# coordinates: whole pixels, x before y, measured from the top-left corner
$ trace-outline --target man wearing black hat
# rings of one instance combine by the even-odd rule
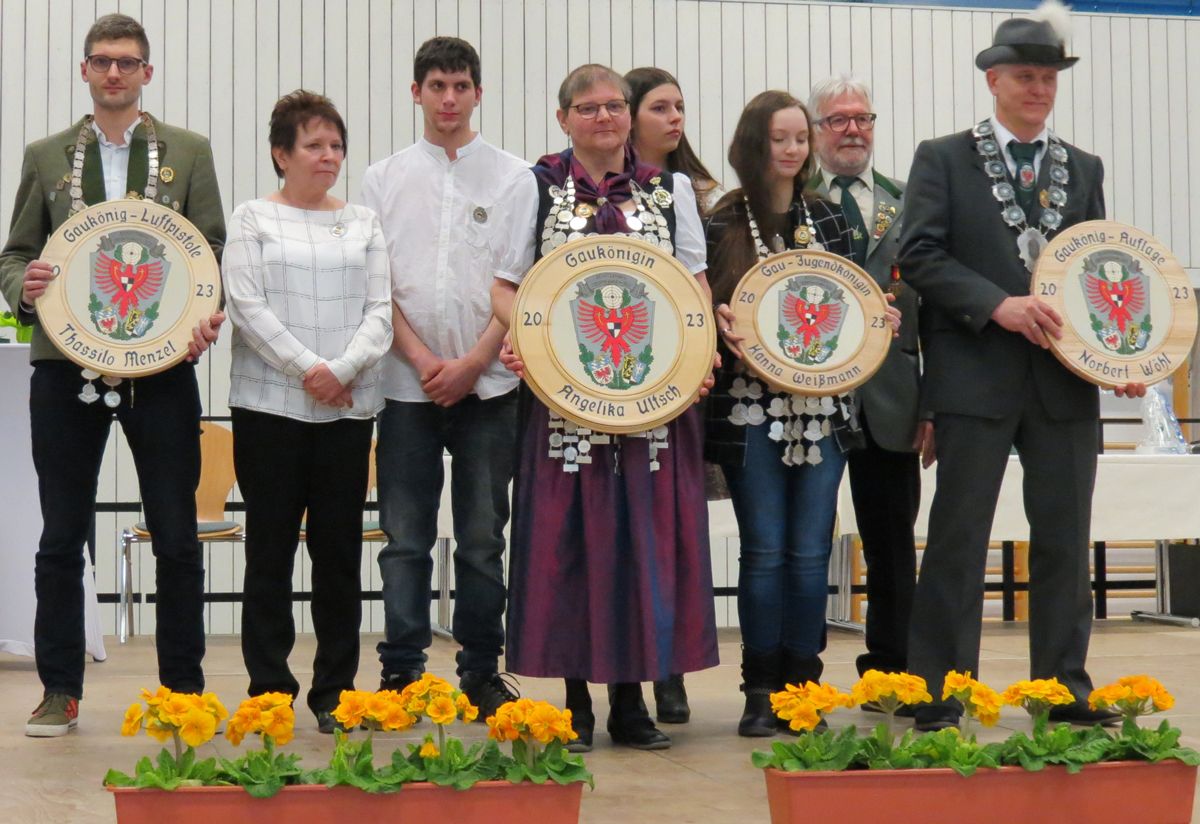
[[[924,404],[933,411],[939,470],[910,628],[910,671],[925,677],[936,703],[918,708],[917,729],[937,729],[958,724],[960,706],[940,701],[943,677],[950,670],[978,672],[986,555],[995,507],[1011,448],[1015,445],[1024,469],[1026,514],[1030,523],[1030,666],[1032,678],[1056,677],[1076,696],[1076,704],[1056,708],[1051,718],[1086,723],[1110,721],[1112,716],[1086,707],[1092,684],[1085,667],[1092,615],[1088,538],[1095,471],[1099,404],[1097,388],[1069,372],[1048,350],[1050,337],[1061,338],[1062,317],[1028,290],[1036,255],[1057,230],[1104,216],[1102,160],[1060,140],[1045,124],[1054,105],[1058,73],[1078,60],[1065,54],[1066,10],[1058,2],[1028,18],[1007,19],[995,30],[994,43],[975,58],[995,99],[995,114],[968,130],[920,144],[909,177],[900,264],[907,280],[923,299]],[[1145,385],[1129,384],[1117,394],[1144,395]]]

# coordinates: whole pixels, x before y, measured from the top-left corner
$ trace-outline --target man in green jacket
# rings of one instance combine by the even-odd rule
[[[103,404],[95,392],[81,392],[87,378],[49,342],[32,307],[54,276],[49,264],[38,259],[49,236],[76,211],[106,200],[153,195],[156,201],[181,213],[205,235],[218,259],[225,239],[224,219],[210,145],[201,136],[163,123],[139,111],[140,92],[153,76],[144,27],[130,17],[113,13],[97,20],[86,37],[80,70],[94,101],[93,112],[64,131],[27,146],[9,236],[0,257],[0,291],[22,323],[34,324],[31,354],[34,370],[30,386],[32,450],[39,483],[43,529],[35,560],[36,613],[34,635],[35,659],[45,695],[25,727],[31,737],[57,737],[74,730],[82,691],[85,648],[83,570],[83,547],[90,529],[101,462],[114,414],[107,401],[120,399],[114,411],[126,435],[138,473],[141,495],[156,561],[158,658],[160,683],[178,692],[202,692],[204,684],[203,565],[196,529],[195,493],[200,473],[199,421],[201,405],[193,362],[216,340],[224,315],[218,312],[195,327],[187,361],[152,376],[121,382]]]

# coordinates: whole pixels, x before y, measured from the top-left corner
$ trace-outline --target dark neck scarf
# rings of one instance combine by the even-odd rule
[[[599,234],[610,234],[629,231],[620,205],[632,197],[631,181],[635,181],[643,188],[648,188],[650,179],[662,173],[658,168],[638,161],[631,148],[627,145],[624,151],[624,167],[621,173],[608,172],[599,184],[592,179],[570,149],[557,154],[548,154],[539,159],[532,171],[538,179],[547,185],[564,186],[568,173],[574,181],[576,201],[590,203],[596,206],[594,225]]]

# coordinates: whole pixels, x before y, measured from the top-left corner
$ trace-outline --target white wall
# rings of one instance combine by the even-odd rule
[[[85,32],[97,15],[118,10],[142,19],[150,36],[155,74],[142,106],[168,121],[211,136],[226,211],[275,187],[265,139],[269,110],[279,95],[303,85],[331,96],[346,117],[351,148],[338,193],[355,200],[365,166],[413,142],[421,123],[408,91],[415,47],[432,34],[457,34],[475,43],[482,57],[484,95],[476,125],[487,139],[529,159],[565,144],[552,115],[556,88],[571,66],[600,61],[620,70],[656,64],[677,74],[689,107],[688,134],[713,173],[732,181],[723,153],[743,103],[765,87],[783,87],[804,98],[811,83],[833,72],[853,70],[872,82],[880,119],[876,139],[877,167],[903,178],[918,140],[966,127],[991,112],[991,99],[972,59],[1008,12],[851,4],[718,0],[80,0],[0,0],[0,228],[0,239],[7,233],[24,144],[63,128],[91,108],[78,68]],[[1169,246],[1200,282],[1200,209],[1192,211],[1188,192],[1200,186],[1200,81],[1200,22],[1184,18],[1077,14],[1071,51],[1083,59],[1062,75],[1053,126],[1064,138],[1104,157],[1108,174],[1104,184],[1111,217],[1151,231]],[[121,437],[114,434],[102,475],[101,500],[137,501],[136,477]],[[199,368],[208,414],[227,414],[228,346],[220,346]],[[133,514],[99,516],[98,589],[115,590],[115,535]],[[208,560],[213,589],[240,588],[240,547],[215,546]],[[734,582],[736,558],[720,544],[713,547],[717,586]],[[239,615],[235,604],[210,607],[211,631],[235,632]],[[152,586],[152,558],[146,548],[138,565],[140,581]],[[364,561],[364,586],[379,587],[370,557]],[[364,630],[383,628],[377,605],[364,621]],[[141,631],[152,630],[152,610],[141,614]],[[308,588],[304,564],[299,565],[296,584]],[[722,602],[717,617],[736,619]]]

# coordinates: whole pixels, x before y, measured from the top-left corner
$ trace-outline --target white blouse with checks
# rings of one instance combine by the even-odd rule
[[[314,422],[373,417],[383,405],[379,383],[380,360],[392,342],[389,265],[386,245],[378,217],[367,207],[349,204],[341,211],[311,211],[259,198],[239,205],[231,217],[222,263],[227,312],[233,325],[230,406]],[[305,391],[302,376],[318,363],[325,363],[343,384],[352,386],[353,407],[337,408],[321,404]],[[346,231],[338,238],[331,230],[340,219]]]

